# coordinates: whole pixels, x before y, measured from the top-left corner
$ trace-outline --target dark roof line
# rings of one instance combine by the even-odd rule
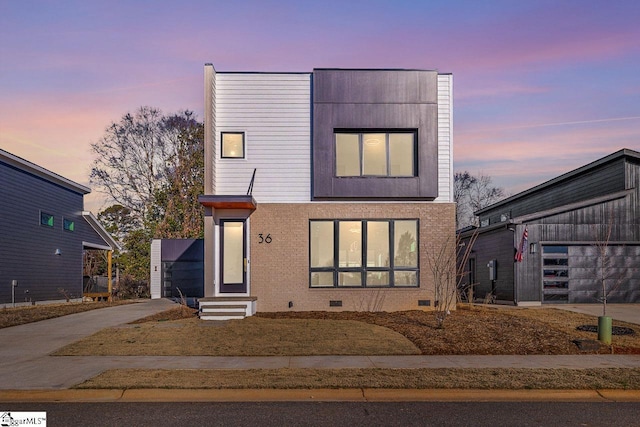
[[[20,170],[24,171],[58,185],[84,195],[90,193],[91,189],[68,179],[20,157],[10,153],[0,148],[0,160]]]
[[[578,168],[526,190],[504,199],[486,207],[474,212],[475,215],[479,215],[496,208],[527,196],[531,194],[572,178],[590,171],[610,162],[627,157],[640,160],[640,152],[630,149],[624,148],[611,154]]]

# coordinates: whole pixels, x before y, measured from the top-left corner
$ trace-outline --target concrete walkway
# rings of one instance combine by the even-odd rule
[[[640,368],[640,355],[502,356],[337,356],[225,357],[194,356],[188,357],[164,356],[78,356],[66,357],[48,356],[51,352],[107,327],[123,324],[170,308],[174,304],[166,300],[151,300],[141,303],[114,307],[86,312],[0,330],[0,401],[7,401],[11,392],[32,390],[32,396],[47,390],[65,390],[94,376],[108,369],[123,368],[192,369],[319,368],[530,368],[535,369],[558,368],[582,369],[587,368]],[[64,396],[82,391],[66,390]]]

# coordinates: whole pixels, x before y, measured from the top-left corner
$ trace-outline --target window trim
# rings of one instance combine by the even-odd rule
[[[415,289],[420,288],[420,242],[419,238],[420,222],[419,218],[343,218],[339,219],[329,218],[315,218],[309,220],[308,241],[309,249],[309,289],[381,289],[398,288]],[[340,267],[339,260],[340,241],[339,237],[340,229],[339,222],[361,222],[361,261],[359,267]],[[416,225],[416,267],[395,266],[395,225],[396,221],[414,221]],[[312,267],[312,242],[311,235],[313,222],[331,222],[333,227],[333,267]],[[367,236],[369,222],[388,222],[389,266],[385,267],[367,267],[368,240]],[[380,286],[373,285],[367,286],[366,280],[368,272],[387,272],[389,276],[389,285]],[[332,273],[333,277],[333,286],[312,286],[312,274],[321,272]],[[416,272],[416,285],[395,285],[395,272]],[[340,286],[338,281],[340,273],[360,273],[361,285]]]
[[[393,128],[352,129],[336,128],[333,131],[333,148],[334,164],[333,177],[340,179],[367,178],[392,178],[397,179],[406,178],[413,179],[419,177],[418,160],[418,129],[414,128],[397,129]],[[412,175],[391,175],[391,165],[390,134],[409,134],[413,135],[413,140],[412,155],[413,153]],[[364,134],[385,134],[385,142],[386,175],[364,174]],[[337,134],[345,134],[358,135],[358,148],[359,154],[358,158],[360,175],[338,175],[337,138]]]
[[[245,131],[224,131],[220,133],[220,159],[232,159],[237,160],[246,158],[246,148]],[[242,156],[224,156],[224,139],[225,135],[242,135]]]

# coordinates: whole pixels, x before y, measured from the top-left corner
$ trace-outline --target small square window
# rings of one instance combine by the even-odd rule
[[[53,227],[54,225],[54,216],[50,214],[41,211],[40,216],[40,224],[44,226]]]
[[[63,226],[64,230],[73,232],[75,229],[75,222],[67,219],[63,219]]]
[[[241,159],[245,157],[244,150],[244,132],[221,132],[221,158],[237,158]]]

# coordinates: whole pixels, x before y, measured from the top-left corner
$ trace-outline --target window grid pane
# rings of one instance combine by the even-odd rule
[[[390,174],[392,176],[405,176],[409,177],[415,175],[414,168],[414,135],[410,133],[394,133],[389,135],[389,152]]]
[[[360,159],[359,136],[358,134],[336,134],[336,176],[360,176]]]
[[[333,272],[311,272],[311,287],[334,287],[334,276]]]
[[[386,134],[374,133],[363,134],[362,140],[363,159],[362,161],[363,167],[362,174],[366,176],[387,176],[387,153]]]
[[[394,250],[395,260],[394,258],[395,267],[402,267],[417,268],[417,221],[394,221]]]
[[[390,279],[390,275],[389,271],[368,271],[366,275],[366,287],[389,287],[391,284]]]
[[[389,222],[371,221],[367,221],[367,254],[366,263],[367,267],[389,267],[390,263],[389,252],[390,248],[389,241]]]
[[[394,276],[395,286],[411,286],[418,287],[417,273],[416,271],[395,271]]]
[[[339,267],[349,267],[353,268],[362,266],[362,250],[361,246],[362,238],[362,221],[339,221]]]
[[[338,272],[338,286],[342,286],[346,287],[351,286],[362,286],[362,280],[360,272]]]
[[[334,226],[333,221],[311,221],[311,228],[310,248],[311,256],[311,267],[333,267],[334,263]]]

